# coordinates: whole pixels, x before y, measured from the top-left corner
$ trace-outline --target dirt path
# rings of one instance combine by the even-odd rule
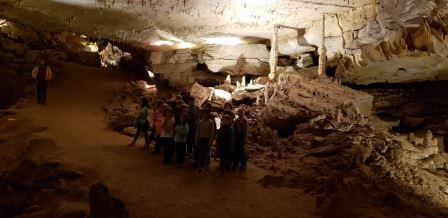
[[[270,189],[260,186],[256,181],[263,176],[263,171],[253,166],[249,166],[248,170],[223,177],[216,176],[214,168],[209,176],[199,175],[189,168],[181,169],[160,165],[161,157],[151,155],[149,151],[141,151],[135,148],[129,148],[125,146],[129,142],[130,138],[108,130],[104,122],[104,114],[101,108],[106,102],[109,96],[126,81],[120,73],[101,69],[92,68],[74,64],[66,64],[61,67],[63,72],[60,79],[50,85],[48,104],[44,106],[34,105],[20,110],[17,116],[28,119],[32,119],[47,126],[48,130],[40,134],[54,140],[61,149],[61,158],[65,160],[93,170],[98,179],[110,187],[113,194],[122,199],[133,217],[314,217],[315,199],[297,190],[280,188],[276,189]]]

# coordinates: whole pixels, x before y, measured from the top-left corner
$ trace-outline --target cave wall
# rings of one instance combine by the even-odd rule
[[[336,67],[336,76],[346,82],[360,84],[382,83],[386,82],[393,83],[414,82],[430,80],[448,79],[448,58],[446,34],[447,19],[446,14],[446,1],[394,0],[396,1],[378,1],[374,4],[370,4],[338,15],[326,15],[326,39],[327,55],[329,59],[329,67]],[[321,26],[319,22],[315,22],[311,28],[307,29],[305,36],[309,44],[319,45]]]
[[[31,86],[33,83],[31,77],[31,72],[38,58],[42,57],[46,58],[48,63],[53,66],[56,79],[59,72],[57,67],[60,61],[74,61],[90,65],[99,66],[99,58],[97,54],[84,51],[85,47],[83,43],[86,39],[67,32],[57,33],[53,33],[37,30],[27,26],[17,23],[6,21],[0,27],[0,109],[13,103],[19,98],[35,90]]]

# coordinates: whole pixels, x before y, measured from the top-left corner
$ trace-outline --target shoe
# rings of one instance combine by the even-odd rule
[[[144,146],[138,149],[142,150],[148,149],[148,146]]]
[[[135,142],[133,142],[127,145],[129,147],[135,146]]]
[[[153,151],[152,154],[155,155],[159,154],[159,151]]]

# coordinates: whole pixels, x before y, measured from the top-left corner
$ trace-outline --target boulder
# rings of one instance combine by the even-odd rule
[[[206,47],[204,53],[204,61],[210,71],[217,73],[220,72],[224,72],[230,75],[244,75],[248,74],[253,75],[267,75],[269,72],[269,60],[270,54],[265,45],[259,44],[240,44],[242,45],[230,46],[214,46]]]
[[[135,136],[136,132],[137,131],[135,127],[128,127],[124,128],[122,132],[124,135],[131,136],[131,137]]]
[[[205,101],[211,97],[213,90],[203,86],[197,83],[194,83],[191,87],[190,92],[191,96],[195,98],[195,104],[199,106],[201,106]]]
[[[89,218],[129,218],[129,213],[125,207],[122,201],[114,197],[110,194],[107,186],[101,183],[93,184],[89,189],[89,199],[90,211]]]
[[[5,69],[0,68],[0,109],[8,105],[13,103],[19,98],[25,94],[26,80],[16,75],[16,73],[12,71]]]
[[[373,98],[371,95],[348,88],[331,81],[327,78],[321,77],[314,79],[310,79],[300,75],[294,74],[280,74],[277,84],[273,85],[274,93],[270,97],[267,105],[263,112],[264,121],[268,124],[280,130],[294,129],[295,124],[308,122],[311,119],[323,115],[335,118],[339,116],[338,120],[355,123],[362,123],[365,117],[369,117],[371,113]]]
[[[125,113],[119,111],[117,112],[113,112],[108,114],[107,119],[108,125],[115,130],[120,131],[123,129],[134,125],[135,116]]]
[[[306,68],[314,65],[314,62],[311,55],[309,54],[303,54],[301,55],[300,55],[298,60],[297,61],[297,67],[302,68]]]

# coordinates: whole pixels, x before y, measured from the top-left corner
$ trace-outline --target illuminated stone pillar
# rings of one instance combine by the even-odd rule
[[[326,67],[326,59],[327,61],[326,54],[327,50],[325,46],[325,14],[323,14],[322,17],[322,26],[321,39],[321,43],[319,47],[319,60],[318,71],[318,75],[320,76],[325,73]]]
[[[274,80],[275,79],[277,63],[278,61],[278,41],[277,43],[278,31],[279,27],[277,26],[278,25],[274,26],[274,32],[273,36],[271,40],[271,44],[270,59],[269,61],[270,65],[270,71],[269,78],[270,80]]]

